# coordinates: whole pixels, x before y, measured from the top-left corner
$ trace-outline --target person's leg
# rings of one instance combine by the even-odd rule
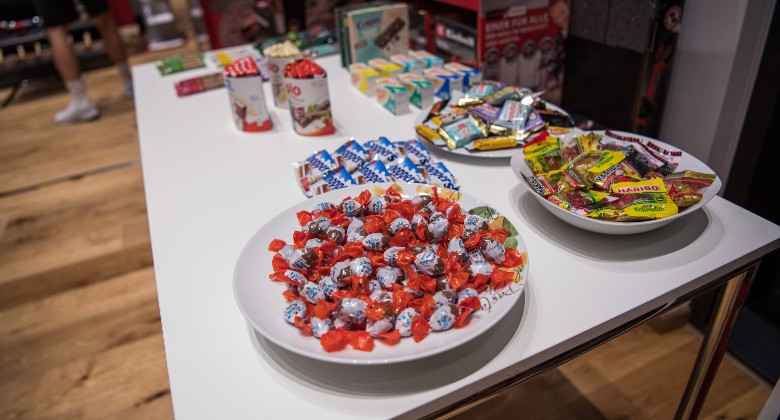
[[[93,22],[99,31],[103,40],[104,45],[109,56],[117,67],[124,84],[125,94],[128,98],[132,98],[132,80],[127,61],[127,57],[124,46],[118,33],[117,27],[109,9],[102,12],[91,16]]]

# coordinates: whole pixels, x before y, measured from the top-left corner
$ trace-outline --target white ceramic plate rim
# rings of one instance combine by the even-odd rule
[[[255,233],[243,248],[238,258],[234,272],[234,294],[239,308],[249,324],[265,338],[286,350],[321,361],[345,364],[362,365],[399,363],[429,357],[459,346],[479,336],[500,321],[519,301],[527,278],[529,266],[527,258],[520,274],[520,281],[514,284],[512,295],[501,296],[498,302],[490,304],[490,312],[480,311],[473,314],[469,325],[461,329],[453,329],[441,332],[433,332],[423,341],[416,343],[410,338],[404,338],[395,347],[387,346],[377,340],[373,352],[363,352],[348,348],[339,352],[327,353],[321,347],[317,338],[301,336],[298,329],[284,321],[282,314],[285,304],[282,294],[285,285],[273,282],[267,278],[271,271],[271,259],[274,254],[266,249],[273,238],[291,240],[293,229],[299,227],[295,213],[300,210],[310,210],[314,204],[325,201],[336,203],[348,196],[356,196],[365,189],[371,190],[375,187],[387,188],[394,183],[383,183],[357,186],[331,192],[300,202],[271,219]],[[467,210],[488,204],[470,195],[461,193],[461,202]],[[405,195],[413,195],[418,187],[431,188],[423,184],[408,184],[396,183],[403,188]],[[519,233],[516,237],[518,250],[527,255],[527,249]],[[481,294],[484,308],[486,299],[494,299],[489,289]],[[275,236],[284,230],[287,234]],[[265,310],[259,308],[263,305],[267,305]]]
[[[713,183],[705,192],[700,202],[677,214],[666,218],[637,222],[612,222],[584,217],[556,205],[547,200],[534,191],[522,175],[531,176],[532,172],[526,163],[521,149],[516,149],[517,153],[513,154],[510,164],[513,173],[520,183],[550,211],[562,215],[564,219],[575,218],[581,220],[586,224],[607,227],[613,230],[620,230],[622,226],[628,230],[635,230],[639,229],[643,232],[651,229],[640,229],[655,226],[660,227],[694,212],[705,205],[721,190],[722,183],[718,175]],[[700,172],[715,173],[712,169],[694,156],[684,151],[677,170],[695,170]],[[664,148],[675,147],[659,140],[629,132],[610,130],[615,133],[650,140]],[[591,130],[602,135],[605,130]],[[695,164],[686,166],[684,162],[692,162]],[[607,233],[604,229],[598,232]]]
[[[431,149],[440,150],[447,153],[478,158],[483,158],[504,159],[512,157],[514,151],[522,149],[518,147],[510,149],[502,149],[490,151],[483,151],[471,152],[464,148],[459,148],[451,151],[447,146],[443,147],[437,146],[418,136],[418,140],[428,148]],[[432,106],[426,109],[415,119],[415,126],[422,124],[425,118],[429,115]],[[566,111],[556,105],[546,101],[547,106],[551,109],[569,115]],[[442,100],[436,96],[434,104]]]

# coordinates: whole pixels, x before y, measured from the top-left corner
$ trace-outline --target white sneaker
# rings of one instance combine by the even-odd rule
[[[72,100],[64,110],[57,113],[54,118],[55,122],[59,124],[85,122],[92,121],[100,116],[100,112],[91,100],[87,99],[83,99],[81,100]]]

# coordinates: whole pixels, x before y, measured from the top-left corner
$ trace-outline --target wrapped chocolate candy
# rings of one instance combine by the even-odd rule
[[[384,214],[386,210],[387,206],[387,202],[383,196],[373,196],[369,202],[367,206],[368,213],[373,214]]]
[[[478,274],[483,274],[489,276],[493,273],[493,266],[486,262],[472,262],[467,265],[466,269],[471,272],[472,277]]]
[[[435,302],[435,308],[446,305],[457,303],[457,294],[451,290],[447,289],[448,290],[440,290],[436,292],[433,296]]]
[[[315,317],[310,318],[310,323],[312,330],[312,335],[317,338],[319,338],[333,328],[333,323],[330,318],[322,319]]]
[[[392,285],[396,283],[402,276],[402,271],[398,268],[390,267],[382,267],[377,270],[376,275],[377,279],[380,283],[383,288],[388,289],[392,288]]]
[[[324,217],[320,217],[309,222],[303,227],[301,231],[305,233],[308,233],[310,237],[316,237],[320,238],[325,237],[327,232],[331,225],[330,219]]]
[[[400,335],[403,337],[408,337],[412,335],[412,325],[413,321],[416,316],[420,316],[419,312],[412,308],[406,308],[397,316],[395,324],[395,329],[399,331]]]
[[[390,317],[381,319],[376,321],[367,320],[366,326],[366,330],[372,337],[376,337],[380,334],[388,332],[394,328],[394,323],[391,315]]]
[[[361,167],[368,162],[369,158],[368,152],[353,138],[352,138],[334,151],[334,157],[339,165],[344,167],[348,172],[352,172]]]
[[[356,201],[352,199],[348,199],[340,203],[338,207],[341,212],[348,216],[359,216],[362,212],[362,206]]]
[[[428,224],[426,230],[426,235],[427,239],[431,242],[440,242],[446,235],[448,231],[449,226],[449,222],[446,218],[442,217],[434,218],[432,216],[432,220]]]
[[[308,247],[304,247],[293,252],[293,253],[290,257],[290,267],[296,270],[305,271],[313,264],[318,260],[317,256],[313,249]]]
[[[397,254],[406,248],[400,247],[390,247],[384,252],[383,257],[386,263],[393,267],[397,266]]]
[[[433,314],[431,316],[429,322],[432,330],[437,331],[444,331],[452,328],[459,313],[458,306],[449,304],[441,306],[434,310]]]
[[[464,221],[464,231],[470,231],[474,233],[479,230],[489,230],[489,225],[485,219],[478,215],[471,214],[466,217]]]
[[[343,227],[337,226],[330,226],[327,231],[326,234],[327,239],[332,240],[337,244],[342,246],[345,241],[346,237],[346,233]]]
[[[327,202],[320,202],[313,207],[311,211],[312,213],[321,212],[328,210],[335,209],[336,207],[333,203]]]
[[[360,257],[355,259],[350,262],[350,270],[353,275],[360,276],[369,276],[372,274],[373,270],[370,260],[366,257]]]
[[[308,281],[308,279],[302,274],[296,271],[292,270],[285,270],[284,275],[284,276],[288,278],[294,282],[299,286],[301,286],[305,285]]]
[[[486,259],[483,253],[479,250],[475,250],[468,253],[468,261],[472,263],[482,263],[486,262]]]
[[[363,231],[364,229],[364,219],[362,218],[356,218],[351,221],[351,222],[347,227],[347,231],[346,229],[347,234],[349,234],[358,231]]]
[[[388,170],[395,179],[397,181],[411,183],[424,183],[424,177],[417,167],[408,156],[400,161],[395,165],[391,165]]]
[[[350,322],[352,324],[362,324],[366,319],[366,304],[363,300],[355,298],[345,298],[340,300],[336,303],[336,307],[333,314],[339,319]]]
[[[306,247],[310,247],[312,248],[319,247],[325,244],[326,242],[325,240],[318,238],[313,238],[308,240],[307,240],[305,244]]]
[[[319,280],[320,289],[321,288],[326,299],[331,300],[333,297],[333,293],[338,290],[336,282],[329,276],[325,276]]]
[[[401,154],[397,146],[385,137],[380,137],[377,139],[368,141],[363,144],[363,148],[367,151],[371,160],[379,160],[386,164],[392,163],[398,160]]]
[[[284,246],[277,252],[282,256],[282,258],[286,261],[290,262],[289,261],[291,257],[294,253],[296,248],[292,245],[288,244]]]
[[[449,278],[447,275],[443,275],[435,278],[436,282],[436,290],[437,292],[444,291],[450,291],[452,290],[451,286],[449,282]]]
[[[503,263],[505,256],[505,250],[504,246],[492,238],[490,237],[483,237],[480,241],[480,248],[483,254],[492,261],[498,263]]]
[[[466,117],[443,126],[439,129],[438,134],[447,142],[447,147],[451,150],[462,147],[467,144],[477,139],[487,137],[487,126],[480,118],[473,115]]]
[[[381,291],[382,289],[382,284],[377,280],[370,280],[368,284],[368,289],[372,292]]]
[[[368,235],[364,238],[362,242],[365,249],[369,250],[380,251],[386,247],[389,242],[390,238],[387,234],[381,233],[373,233]]]
[[[393,296],[392,292],[381,290],[372,292],[370,296],[371,300],[377,303],[386,303],[390,304],[393,300]]]
[[[406,218],[400,217],[393,221],[388,225],[387,230],[388,234],[393,235],[397,233],[402,229],[407,228],[411,229],[411,224]]]
[[[352,274],[350,267],[350,261],[341,261],[334,264],[331,269],[330,276],[337,286],[338,287],[343,287],[351,283],[350,282],[349,278]]]
[[[378,160],[375,160],[367,163],[356,171],[353,175],[353,177],[357,183],[361,185],[369,183],[381,183],[394,181],[393,177],[382,162]]]
[[[464,288],[458,292],[458,303],[460,304],[466,299],[470,297],[479,297],[479,293],[475,290],[471,288]]]
[[[308,318],[308,314],[306,306],[304,302],[300,300],[296,299],[289,302],[286,307],[284,311],[284,319],[288,322],[292,324],[294,323],[296,317],[303,321],[304,321]]]
[[[315,304],[320,300],[325,298],[324,292],[318,284],[313,282],[307,282],[303,287],[301,291],[301,295],[310,303]]]
[[[465,262],[468,257],[465,246],[464,241],[460,238],[452,238],[448,245],[448,253],[455,252],[458,256],[458,260],[461,262]]]
[[[435,276],[441,275],[444,271],[445,267],[444,261],[431,249],[426,250],[426,251],[418,253],[415,257],[415,264],[422,272],[428,275]]]
[[[346,241],[349,242],[361,242],[361,244],[367,235],[367,233],[361,227],[361,229],[350,232],[347,235]]]

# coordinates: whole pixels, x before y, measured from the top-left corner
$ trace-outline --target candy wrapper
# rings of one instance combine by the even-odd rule
[[[447,142],[447,147],[451,150],[461,147],[477,139],[486,137],[487,128],[484,122],[476,116],[470,115],[468,117],[448,124],[439,129],[439,135]]]
[[[225,86],[225,80],[223,75],[219,73],[212,74],[184,80],[177,82],[174,86],[178,97],[186,96],[205,91],[220,88]]]
[[[420,167],[420,171],[425,179],[425,183],[451,189],[458,190],[460,186],[457,180],[454,176],[444,164],[440,162],[428,163]]]
[[[544,122],[536,114],[533,105],[533,97],[527,96],[520,101],[506,100],[497,119],[491,123],[489,131],[490,135],[503,136],[513,136],[519,140],[523,140],[533,132],[539,130],[544,126]]]
[[[517,140],[514,136],[497,136],[495,137],[488,137],[476,140],[464,146],[468,150],[473,150],[484,151],[504,149],[514,148],[518,146],[519,144]]]
[[[417,75],[409,73],[410,74],[402,74],[398,76],[398,81],[406,87],[410,93],[410,97],[409,100],[411,104],[421,109],[426,109],[433,104],[434,96],[434,85],[429,80]]]
[[[307,136],[327,135],[335,132],[331,111],[331,105],[329,97],[327,75],[324,69],[309,59],[300,59],[286,65],[284,72],[290,112],[293,122],[293,127],[296,133]]]
[[[354,63],[349,66],[351,80],[351,84],[364,94],[370,97],[376,95],[376,82],[380,77],[380,73],[375,69],[363,63]]]
[[[394,165],[391,165],[388,169],[396,181],[411,183],[424,183],[425,180],[422,174],[412,160],[406,157]]]
[[[496,92],[504,87],[503,83],[491,81],[484,81],[479,83],[472,83],[467,91],[467,97],[470,97],[482,99]]]
[[[390,57],[390,61],[402,67],[404,73],[412,74],[421,77],[423,68],[422,63],[404,54],[395,54]]]
[[[463,77],[456,73],[439,68],[427,68],[423,73],[426,79],[433,83],[436,96],[445,99],[450,98],[455,91],[463,91]]]
[[[205,67],[202,53],[195,55],[178,55],[166,58],[161,60],[156,63],[156,66],[161,75],[166,75],[183,71]]]
[[[366,141],[363,145],[363,147],[368,153],[370,160],[380,160],[384,163],[391,163],[397,161],[400,156],[400,152],[395,144],[390,141],[385,137],[379,137],[378,139]]]
[[[568,170],[558,170],[549,172],[545,174],[528,178],[528,181],[532,188],[539,194],[546,197],[553,194],[558,194],[565,193],[579,189],[588,189],[591,185],[580,173],[575,170],[566,169]]]
[[[612,185],[612,191],[621,197],[616,200],[585,215],[589,217],[603,220],[620,221],[640,221],[657,219],[676,215],[679,211],[678,207],[669,196],[662,179],[653,179],[648,181],[616,183]]]
[[[714,174],[707,174],[686,170],[687,171],[677,172],[667,175],[664,180],[664,183],[672,200],[680,207],[688,207],[697,203],[702,199],[704,191],[715,181],[716,177]]]
[[[625,154],[629,163],[643,176],[650,172],[655,172],[665,176],[675,171],[678,165],[682,153],[679,149],[673,148],[663,148],[653,141],[641,138],[618,134],[608,130],[604,134],[598,141],[597,149],[616,150],[620,150]]]
[[[424,69],[437,68],[442,68],[444,63],[443,59],[427,51],[423,50],[413,50],[408,52],[408,56],[413,59],[419,61]]]
[[[274,105],[279,108],[288,108],[288,98],[284,80],[284,70],[286,65],[294,61],[300,57],[301,53],[297,46],[288,40],[284,42],[272,45],[263,50],[263,54],[267,61],[269,78],[273,94]]]
[[[355,172],[353,178],[358,184],[377,183],[390,182],[394,181],[394,178],[387,169],[381,160],[375,160],[366,164]]]
[[[535,174],[540,174],[555,170],[561,169],[563,165],[562,151],[559,138],[548,136],[542,141],[526,144],[523,148],[524,155],[529,166]]]
[[[418,141],[411,139],[413,140],[399,141],[395,143],[400,153],[407,158],[408,158],[416,165],[420,166],[432,161],[432,158],[429,151]]]
[[[381,77],[388,78],[394,78],[403,73],[403,67],[395,63],[382,58],[376,58],[368,61],[368,65],[378,71]]]
[[[482,76],[481,72],[473,68],[457,62],[453,62],[451,63],[446,63],[444,66],[445,69],[461,75],[463,78],[463,85],[464,91],[467,91],[469,87],[473,84],[478,83],[482,81]]]
[[[352,172],[361,167],[369,160],[369,153],[353,138],[344,143],[344,144],[334,151],[333,156],[339,166],[343,166],[348,172]]]
[[[336,161],[326,150],[320,150],[303,161],[294,163],[293,168],[299,186],[303,189],[304,193],[308,195],[312,185],[319,181],[329,174],[335,171],[339,167]]]
[[[376,81],[376,94],[377,102],[389,111],[395,115],[401,115],[409,112],[409,90],[403,85],[394,79],[388,78],[383,78]]]
[[[248,132],[269,131],[272,127],[264,95],[263,82],[255,62],[251,57],[238,60],[224,68],[225,83],[234,121],[239,130]]]
[[[309,191],[305,191],[306,195],[309,197],[331,191],[357,185],[357,183],[346,169],[341,167],[335,171],[326,176],[320,181],[311,187]]]

